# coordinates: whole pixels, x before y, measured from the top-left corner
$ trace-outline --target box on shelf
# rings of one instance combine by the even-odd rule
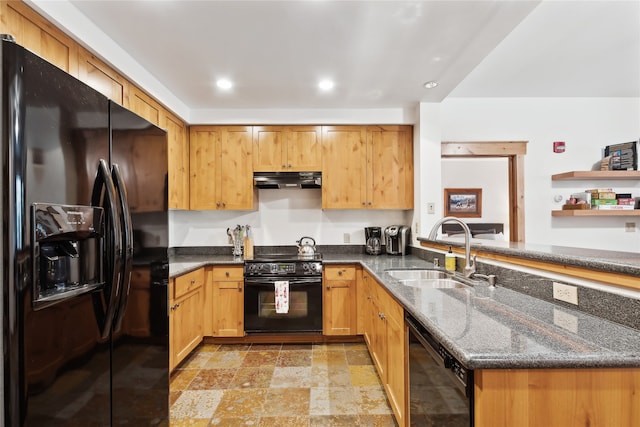
[[[592,199],[591,201],[591,205],[593,206],[602,205],[617,205],[619,200],[615,199]]]
[[[635,199],[630,197],[628,198],[618,198],[617,201],[619,205],[634,205],[635,203]]]
[[[634,210],[634,206],[632,205],[621,205],[615,204],[617,205],[602,205],[592,206],[592,209],[601,210]]]
[[[610,170],[637,170],[638,162],[637,145],[637,141],[630,142],[606,146],[604,152],[604,157],[610,156],[609,165]]]
[[[577,204],[571,204],[567,203],[567,204],[562,205],[562,210],[586,210],[591,209],[591,205],[585,203]]]

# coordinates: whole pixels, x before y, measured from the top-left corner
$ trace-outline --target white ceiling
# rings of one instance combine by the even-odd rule
[[[210,1],[173,1],[29,0],[31,4],[125,74],[138,80],[145,73],[154,84],[145,87],[169,93],[188,110],[248,108],[406,108],[421,102],[438,102],[450,97],[640,97],[640,0],[626,1],[520,1]],[[321,78],[334,78],[336,86],[330,93],[320,93],[316,85]],[[236,85],[225,94],[214,86],[216,78],[229,77]],[[431,91],[424,88],[423,82],[437,79],[440,85]]]

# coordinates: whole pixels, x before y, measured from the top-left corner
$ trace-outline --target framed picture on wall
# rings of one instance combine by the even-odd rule
[[[482,189],[480,188],[471,189],[451,188],[444,188],[444,212],[445,216],[465,217],[482,217]]]

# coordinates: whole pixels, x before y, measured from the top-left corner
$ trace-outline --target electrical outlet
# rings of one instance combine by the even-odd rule
[[[343,242],[346,243],[350,243],[350,234],[348,233],[344,233],[343,238]]]
[[[433,202],[428,202],[427,205],[427,214],[435,214],[435,203]]]
[[[553,298],[562,301],[576,305],[578,305],[578,300],[577,287],[572,285],[565,284],[557,282],[553,282]]]
[[[636,223],[634,222],[626,222],[625,225],[625,232],[635,232],[636,230]]]
[[[554,324],[567,330],[573,333],[578,333],[578,321],[577,317],[573,315],[557,309],[554,309],[553,314],[553,318]]]

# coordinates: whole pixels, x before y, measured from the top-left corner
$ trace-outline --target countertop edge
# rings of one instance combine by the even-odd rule
[[[351,254],[340,254],[333,256],[326,256],[323,260],[323,264],[327,265],[346,264],[358,264],[374,277],[404,309],[408,313],[412,315],[434,334],[452,353],[458,359],[470,369],[525,369],[558,368],[640,368],[640,356],[608,354],[595,357],[569,357],[559,354],[556,358],[545,354],[543,358],[535,358],[510,354],[506,355],[489,353],[481,355],[469,353],[456,344],[423,314],[412,307],[412,303],[403,297],[402,293],[396,288],[400,286],[398,282],[388,280],[383,277],[385,269],[376,268],[376,260],[381,259],[375,256]],[[245,263],[242,258],[218,255],[208,256],[183,256],[170,258],[170,277],[179,276],[202,267],[220,265],[237,265],[241,266]],[[415,256],[410,255],[402,257],[392,257],[391,262],[396,261],[404,268],[434,268],[431,263]],[[602,322],[608,322],[605,318]]]

